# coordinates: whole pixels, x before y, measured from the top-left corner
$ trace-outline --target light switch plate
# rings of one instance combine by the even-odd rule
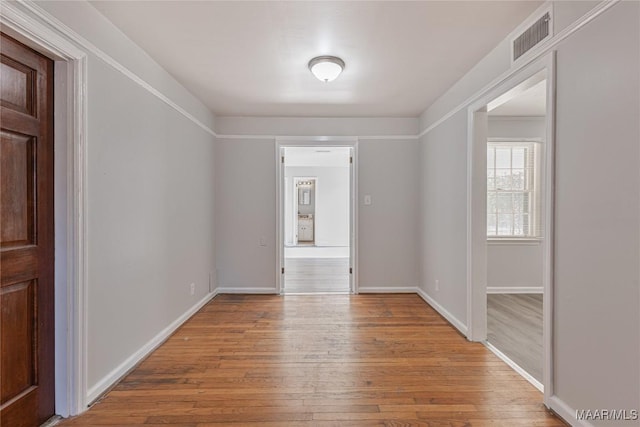
[[[372,200],[371,195],[365,195],[364,198],[364,205],[370,205],[372,204]]]

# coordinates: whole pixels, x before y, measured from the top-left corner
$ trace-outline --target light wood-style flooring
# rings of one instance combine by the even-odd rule
[[[384,295],[311,295],[297,296],[245,295],[219,295],[186,323],[167,341],[84,415],[64,422],[62,426],[87,426],[92,425],[212,427],[217,426],[501,426],[562,426],[562,422],[545,410],[540,393],[481,344],[468,342],[416,294],[388,294]]]
[[[350,293],[349,258],[285,258],[285,278],[284,293]]]
[[[543,294],[489,294],[487,301],[487,335],[488,341],[537,380],[542,383],[543,350],[542,346],[543,334]]]

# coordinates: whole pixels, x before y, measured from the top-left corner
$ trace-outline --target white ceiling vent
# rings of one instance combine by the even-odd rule
[[[527,52],[544,40],[551,36],[551,14],[549,10],[512,40],[512,61],[515,61]]]

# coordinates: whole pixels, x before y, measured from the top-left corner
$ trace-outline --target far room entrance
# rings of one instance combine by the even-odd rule
[[[282,148],[281,171],[282,257],[283,277],[281,281],[281,292],[287,294],[312,293],[350,293],[352,289],[351,235],[352,223],[351,189],[352,185],[352,147],[340,146],[291,146]]]

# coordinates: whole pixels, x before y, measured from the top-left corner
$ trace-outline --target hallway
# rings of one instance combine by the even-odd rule
[[[468,342],[415,294],[391,294],[387,295],[274,296],[268,295],[219,295],[190,320],[89,411],[74,419],[63,422],[64,426],[99,425],[165,425],[198,426],[259,424],[279,426],[296,425],[433,425],[560,426],[565,425],[545,410],[540,393],[481,344]]]

